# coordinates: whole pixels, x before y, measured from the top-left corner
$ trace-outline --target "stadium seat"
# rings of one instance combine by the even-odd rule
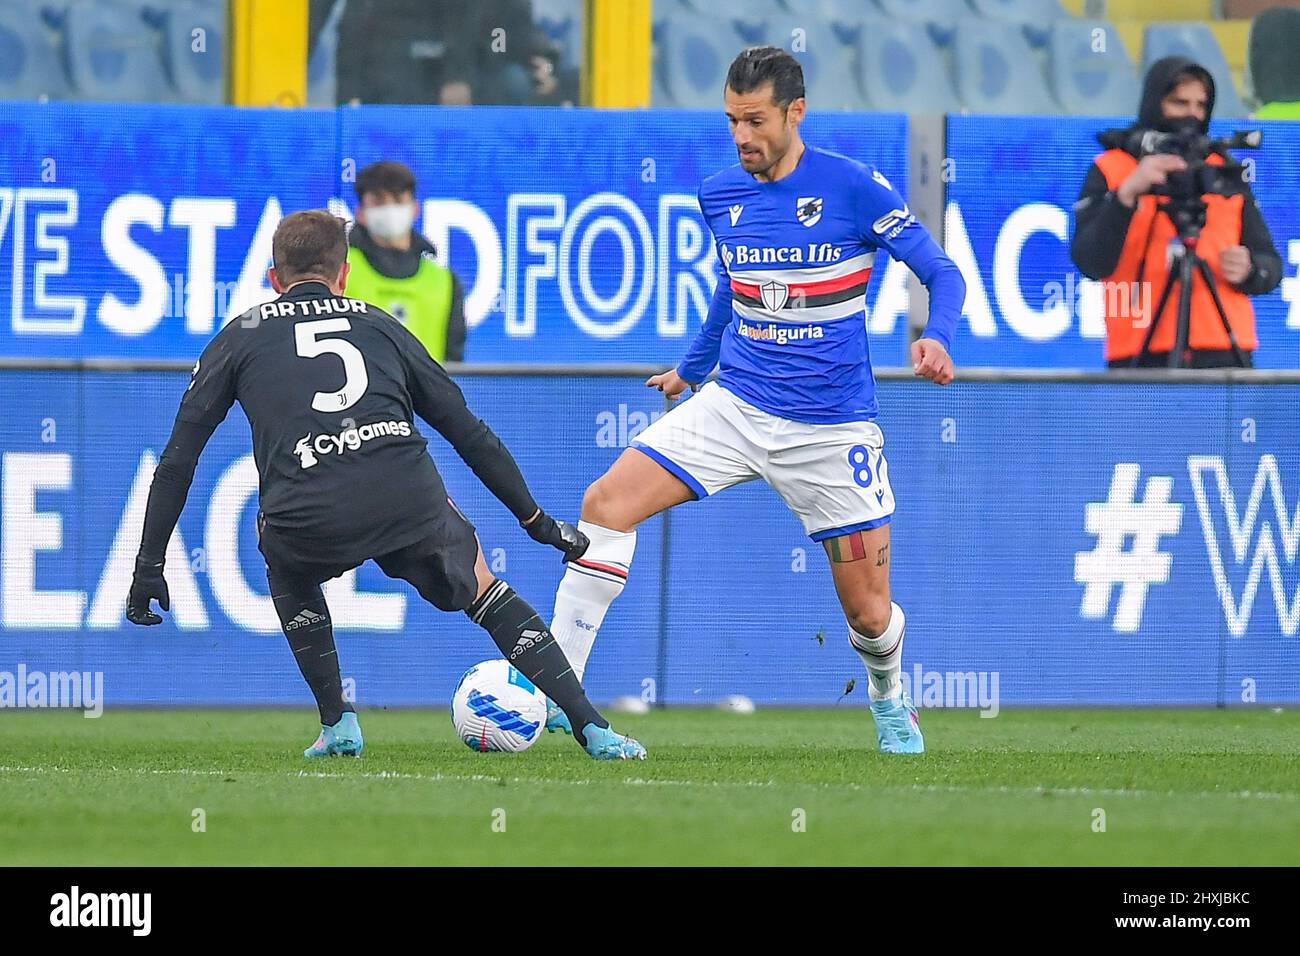
[[[911,22],[947,22],[969,16],[972,12],[965,0],[875,0],[876,5],[883,14],[892,19],[899,19]]]
[[[164,59],[175,93],[183,102],[215,104],[224,102],[225,11],[220,3],[200,3],[183,1],[155,10],[164,35]],[[202,29],[204,49],[196,52],[194,31]]]
[[[1171,55],[1185,56],[1205,67],[1214,78],[1216,87],[1216,102],[1213,114],[1218,117],[1241,117],[1246,115],[1246,110],[1235,88],[1230,70],[1213,34],[1204,23],[1152,23],[1145,30],[1143,45],[1143,73],[1155,61]]]
[[[1102,21],[1064,19],[1053,23],[1049,37],[1049,78],[1056,99],[1068,113],[1086,115],[1133,115],[1139,106],[1140,86],[1134,66],[1113,27]],[[1104,40],[1104,46],[1095,42],[1094,31],[1103,31],[1095,36]]]
[[[1139,20],[1119,20],[1111,21],[1111,25],[1118,34],[1131,60],[1137,65],[1143,62],[1143,39],[1148,22]]]
[[[741,45],[733,52],[732,57],[744,46],[764,44],[765,23],[769,18],[788,16],[790,11],[778,0],[680,0],[675,6],[669,1],[669,17],[682,12],[695,17],[721,18],[730,22],[733,30],[741,37]]]
[[[982,20],[964,21],[954,40],[954,58],[957,92],[965,107],[973,112],[1044,114],[1061,112],[1050,96],[1039,64],[1026,39],[1017,31],[1008,31],[1004,25]]]
[[[69,6],[64,22],[68,69],[76,96],[87,99],[126,102],[160,102],[174,99],[159,52],[159,40],[144,20],[145,11],[142,5],[113,3],[108,0],[77,0]]]
[[[1051,26],[1054,21],[1067,17],[1058,0],[969,0],[971,8],[982,17],[996,21],[1017,24],[1024,30],[1026,36],[1035,47],[1045,46],[1049,41]]]
[[[878,20],[882,15],[874,0],[788,0],[791,12],[800,15],[812,15],[829,24],[832,29],[847,46],[855,47],[863,22],[870,20]]]
[[[339,24],[345,11],[347,0],[334,0],[333,5],[317,37],[308,59],[308,73],[307,106],[315,108],[331,108],[337,105],[337,54],[339,38]]]
[[[817,110],[847,110],[862,109],[864,104],[855,73],[853,61],[854,51],[845,44],[840,36],[828,21],[806,15],[795,18],[772,18],[765,23],[764,41],[793,53],[803,69],[806,89],[810,108]]]
[[[730,20],[677,11],[664,18],[660,32],[661,41],[656,45],[654,70],[657,75],[651,87],[658,98],[652,105],[717,110],[720,106],[727,69],[738,52],[746,45]]]
[[[42,20],[10,7],[2,7],[0,11],[0,99],[35,99],[46,97],[54,99],[66,96],[69,91],[69,85],[50,34]]]
[[[582,62],[583,0],[532,0],[533,18],[536,25],[561,51],[563,67],[580,67]]]
[[[1110,20],[1133,19],[1160,21],[1173,21],[1210,20],[1214,15],[1213,6],[1214,0],[1106,0],[1105,16]]]
[[[1058,0],[969,0],[970,6],[982,17],[1002,21],[1020,23],[1040,23],[1068,16]]]
[[[865,21],[859,35],[857,65],[860,88],[869,107],[876,110],[921,113],[944,113],[958,110],[960,105],[947,70],[942,67],[943,55],[924,25],[879,19]]]

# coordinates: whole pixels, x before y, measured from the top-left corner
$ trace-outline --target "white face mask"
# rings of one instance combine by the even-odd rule
[[[414,210],[411,204],[396,203],[365,208],[365,226],[374,236],[382,240],[391,240],[403,237],[411,231],[414,220]]]

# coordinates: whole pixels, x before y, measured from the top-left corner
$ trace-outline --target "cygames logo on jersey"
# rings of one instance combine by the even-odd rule
[[[350,450],[359,450],[363,444],[376,438],[388,436],[410,437],[412,430],[409,422],[392,420],[349,428],[335,435],[306,435],[296,443],[293,453],[299,456],[301,468],[306,469],[315,466],[319,460],[318,456],[336,453],[341,455]]]

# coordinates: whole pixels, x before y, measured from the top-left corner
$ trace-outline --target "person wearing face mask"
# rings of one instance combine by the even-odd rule
[[[1143,367],[1167,366],[1175,344],[1178,291],[1175,287],[1160,317],[1147,316],[1164,286],[1171,260],[1169,249],[1178,236],[1171,218],[1159,210],[1169,199],[1150,192],[1188,166],[1181,157],[1163,152],[1137,156],[1126,147],[1105,149],[1090,166],[1074,209],[1076,226],[1071,245],[1071,259],[1085,276],[1103,283],[1107,331],[1105,353],[1109,368],[1128,367],[1136,356]],[[1197,248],[1212,270],[1227,318],[1248,366],[1257,343],[1251,296],[1269,293],[1282,279],[1282,264],[1248,183],[1240,196],[1205,195],[1206,219]],[[1174,134],[1190,129],[1207,134],[1215,97],[1215,83],[1209,71],[1184,57],[1168,57],[1154,62],[1146,76],[1137,122],[1121,135],[1145,129]],[[1237,358],[1206,284],[1194,283],[1184,365],[1197,368],[1236,366]],[[1104,145],[1125,139],[1112,131],[1098,136]],[[1152,320],[1157,323],[1147,354],[1141,352]],[[1210,155],[1209,163],[1222,163],[1221,157]],[[1129,135],[1128,144],[1141,138]]]
[[[435,247],[413,227],[418,207],[414,196],[415,180],[412,171],[400,162],[382,161],[363,168],[356,177],[355,188],[359,201],[355,222],[350,232],[348,294],[386,311],[404,324],[437,361],[463,361],[466,329],[461,284],[453,272],[435,260]]]

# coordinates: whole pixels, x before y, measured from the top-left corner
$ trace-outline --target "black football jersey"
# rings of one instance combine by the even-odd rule
[[[467,453],[484,447],[514,463],[488,428],[468,410],[461,390],[409,331],[385,312],[358,300],[334,295],[323,282],[306,282],[233,320],[215,336],[198,359],[177,420],[212,427],[222,422],[234,401],[240,403],[250,422],[259,482],[260,506],[268,525],[303,549],[305,558],[321,562],[356,563],[412,544],[437,526],[448,505],[445,487],[413,419],[417,414],[444,435],[478,472],[484,467]],[[522,499],[511,508],[525,512],[532,504],[521,477]]]

